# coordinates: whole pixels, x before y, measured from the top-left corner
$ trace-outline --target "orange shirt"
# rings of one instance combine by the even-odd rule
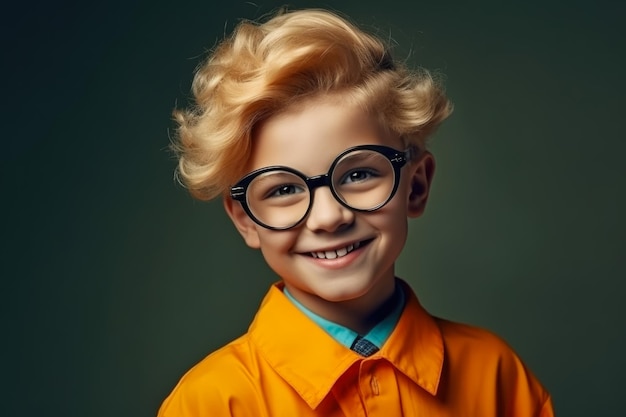
[[[161,407],[158,417],[211,417],[234,416],[256,417],[423,416],[464,416],[493,417],[554,416],[550,396],[510,348],[501,339],[485,330],[432,317],[423,309],[407,284],[403,283],[407,297],[407,303],[396,327],[380,351],[368,358],[361,357],[337,342],[307,317],[283,295],[280,284],[273,286],[265,298],[247,334],[211,354],[187,372]]]

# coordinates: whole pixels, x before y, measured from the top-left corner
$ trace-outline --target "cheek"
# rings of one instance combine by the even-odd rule
[[[402,246],[408,234],[408,219],[406,207],[405,196],[403,195],[396,195],[392,201],[391,201],[377,213],[376,217],[371,219],[371,224],[379,230],[385,233],[388,239],[398,243],[398,245]]]
[[[260,250],[266,258],[275,256],[284,253],[289,253],[296,242],[297,234],[293,231],[271,231],[266,229],[259,232]]]
[[[405,239],[408,232],[408,219],[406,211],[403,204],[397,204],[402,201],[394,199],[368,219],[368,223],[373,227],[381,232],[389,239],[396,241],[402,241]]]

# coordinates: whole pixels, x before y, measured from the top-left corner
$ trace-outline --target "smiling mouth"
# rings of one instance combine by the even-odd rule
[[[340,258],[365,245],[372,240],[367,240],[369,241],[358,242],[349,245],[345,247],[334,250],[326,251],[311,252],[309,253],[313,258],[322,259],[335,259]]]

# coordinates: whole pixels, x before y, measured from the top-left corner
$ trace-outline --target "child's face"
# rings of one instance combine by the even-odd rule
[[[243,210],[239,203],[229,199],[225,200],[226,209],[249,246],[260,249],[267,263],[280,276],[291,293],[305,305],[344,302],[361,298],[377,302],[377,296],[386,297],[394,290],[394,264],[404,245],[407,234],[407,218],[419,216],[423,212],[434,167],[432,157],[428,152],[424,152],[402,168],[397,192],[391,200],[380,209],[370,212],[358,212],[345,207],[336,200],[328,186],[317,187],[313,192],[313,202],[308,216],[293,228],[286,230],[269,230],[252,221]],[[247,172],[274,165],[292,167],[309,177],[327,173],[332,162],[343,150],[360,145],[383,145],[403,151],[405,147],[399,138],[379,128],[373,117],[355,106],[327,99],[310,101],[304,105],[268,119],[255,131],[254,144]]]

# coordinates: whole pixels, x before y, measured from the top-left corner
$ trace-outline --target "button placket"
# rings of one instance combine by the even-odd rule
[[[388,361],[383,358],[378,357],[363,360],[360,365],[358,379],[359,393],[366,415],[370,417],[379,416],[387,417],[390,415],[402,415],[401,403],[397,386],[397,376],[394,368]]]

